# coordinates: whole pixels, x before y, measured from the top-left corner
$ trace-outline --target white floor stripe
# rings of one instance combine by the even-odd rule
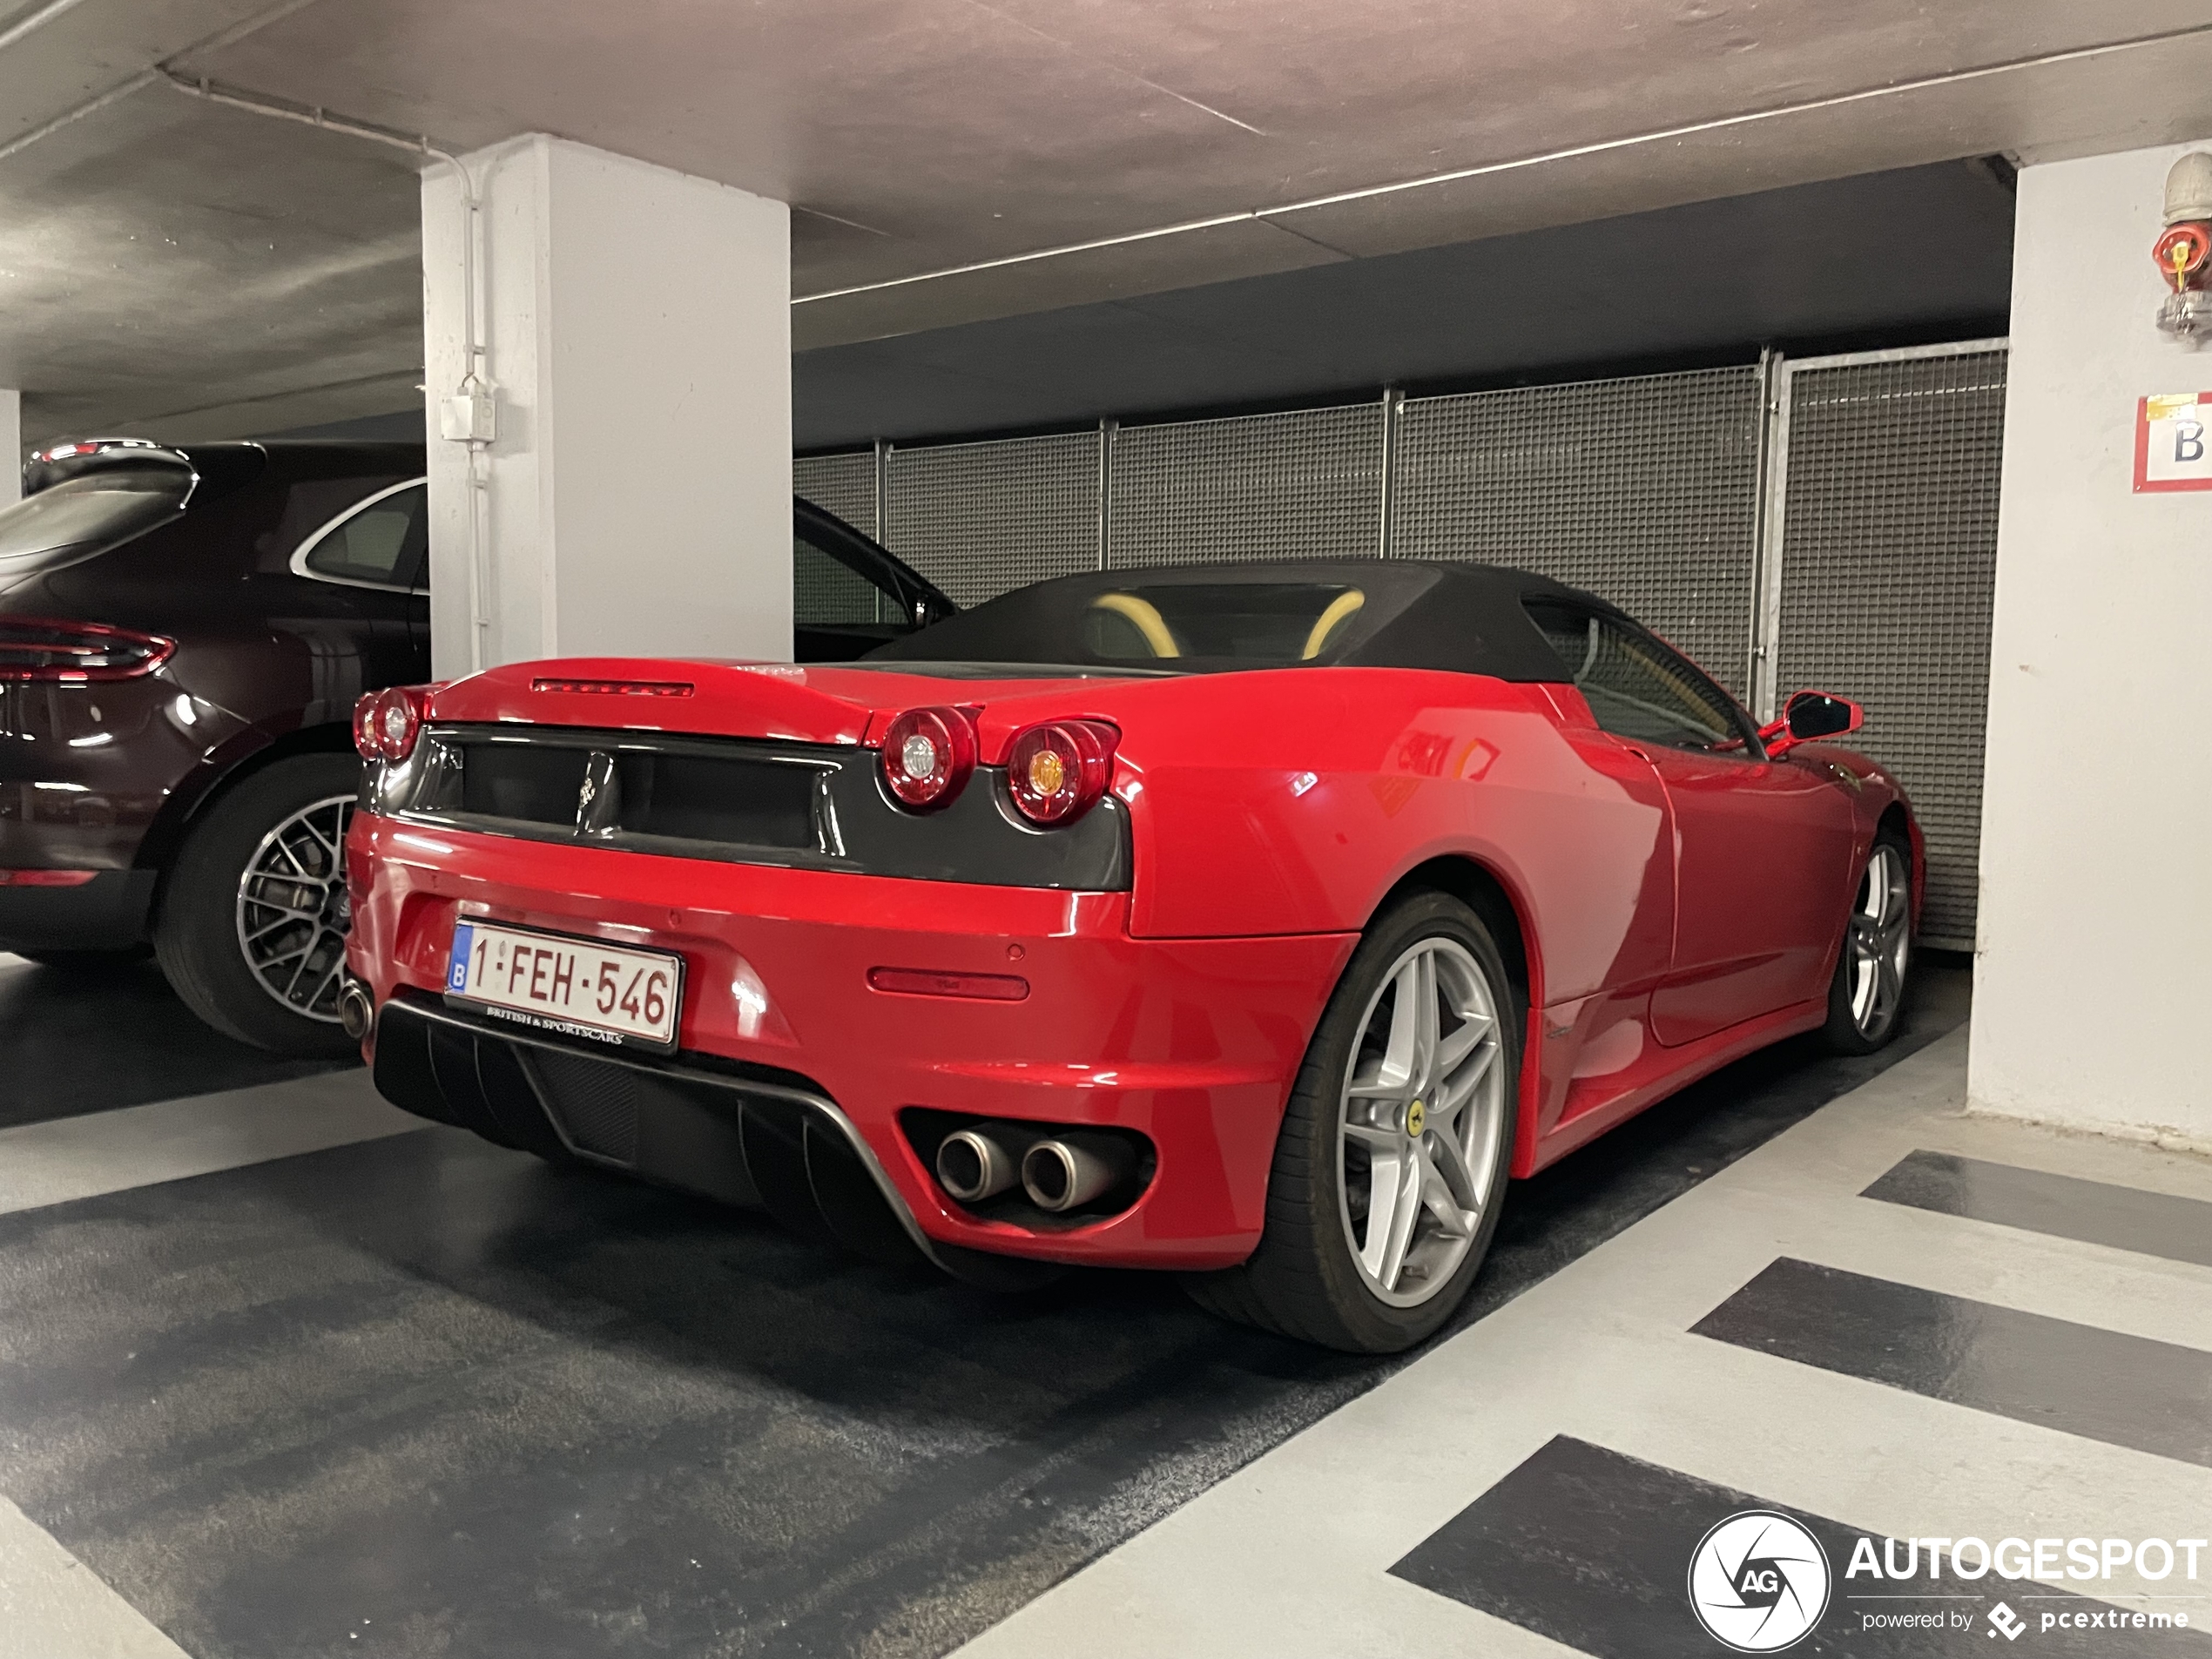
[[[189,1659],[180,1648],[12,1504],[0,1499],[0,1659]]]
[[[2212,1348],[2212,1276],[2204,1270],[1858,1199],[1855,1194],[1915,1146],[1978,1156],[2194,1197],[2212,1197],[2212,1164],[2124,1143],[2082,1143],[2017,1124],[1963,1116],[1963,1031],[1817,1113],[1130,1541],[961,1649],[963,1659],[1082,1658],[1123,1654],[1292,1659],[1303,1656],[1555,1653],[1554,1645],[1386,1575],[1388,1567],[1556,1433],[1565,1433],[1869,1530],[1906,1535],[2202,1537],[2212,1507],[2212,1472],[1689,1336],[1686,1328],[1784,1253],[2117,1330]],[[2198,1584],[2062,1584],[2073,1592],[2212,1594],[2212,1561]],[[2210,1600],[2189,1603],[2195,1623],[2212,1623]]]
[[[300,1154],[426,1127],[424,1120],[391,1107],[377,1096],[366,1071],[356,1069],[0,1130],[0,1213],[31,1209]]]

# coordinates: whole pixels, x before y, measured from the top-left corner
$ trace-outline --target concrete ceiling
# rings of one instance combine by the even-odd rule
[[[181,96],[158,67],[469,147],[546,130],[792,201],[797,342],[818,348],[1452,244],[1991,152],[2039,157],[2162,142],[2212,133],[2212,0],[1405,0],[1388,7],[1314,0],[0,0],[0,382],[26,388],[33,430],[156,423],[191,436],[388,410],[419,363],[413,156]]]

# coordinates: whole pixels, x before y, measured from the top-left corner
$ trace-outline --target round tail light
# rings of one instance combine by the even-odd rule
[[[368,692],[357,698],[353,713],[353,735],[357,751],[365,760],[374,761],[382,759],[374,718],[381,698],[381,692]]]
[[[914,812],[931,812],[949,805],[959,794],[974,771],[977,755],[976,738],[970,717],[959,708],[941,707],[910,710],[897,716],[886,730],[880,759],[883,784],[900,804]]]
[[[423,711],[423,694],[415,687],[393,687],[361,697],[356,703],[354,716],[354,734],[357,749],[366,759],[395,762],[404,760],[411,754],[420,730]]]
[[[1065,824],[1090,808],[1107,790],[1119,734],[1116,727],[1096,721],[1069,720],[1045,723],[1025,729],[1014,738],[1008,754],[1008,786],[1016,809],[1028,820],[1045,826]]]

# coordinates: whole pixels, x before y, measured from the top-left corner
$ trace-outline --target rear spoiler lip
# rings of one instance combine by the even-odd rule
[[[31,454],[22,469],[22,494],[27,498],[66,481],[99,471],[156,466],[180,469],[190,476],[185,493],[186,502],[199,482],[199,470],[188,454],[179,448],[140,438],[105,437],[57,443]]]
[[[434,692],[423,718],[442,724],[541,725],[854,747],[873,747],[890,719],[909,708],[948,705],[978,708],[986,752],[995,752],[1010,730],[1041,718],[1115,718],[1102,693],[1139,677],[1008,678],[997,682],[902,674],[897,663],[869,664],[863,671],[842,664],[800,664],[678,658],[570,657],[507,664],[454,681]],[[624,695],[605,688],[632,685],[689,687],[685,693]]]

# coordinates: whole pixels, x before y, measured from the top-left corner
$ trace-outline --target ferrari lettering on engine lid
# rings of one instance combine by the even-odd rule
[[[448,1000],[519,1023],[605,1043],[642,1046],[664,1052],[674,1051],[682,999],[684,960],[679,954],[610,945],[600,941],[547,934],[481,922],[463,921],[456,924],[445,985]]]

